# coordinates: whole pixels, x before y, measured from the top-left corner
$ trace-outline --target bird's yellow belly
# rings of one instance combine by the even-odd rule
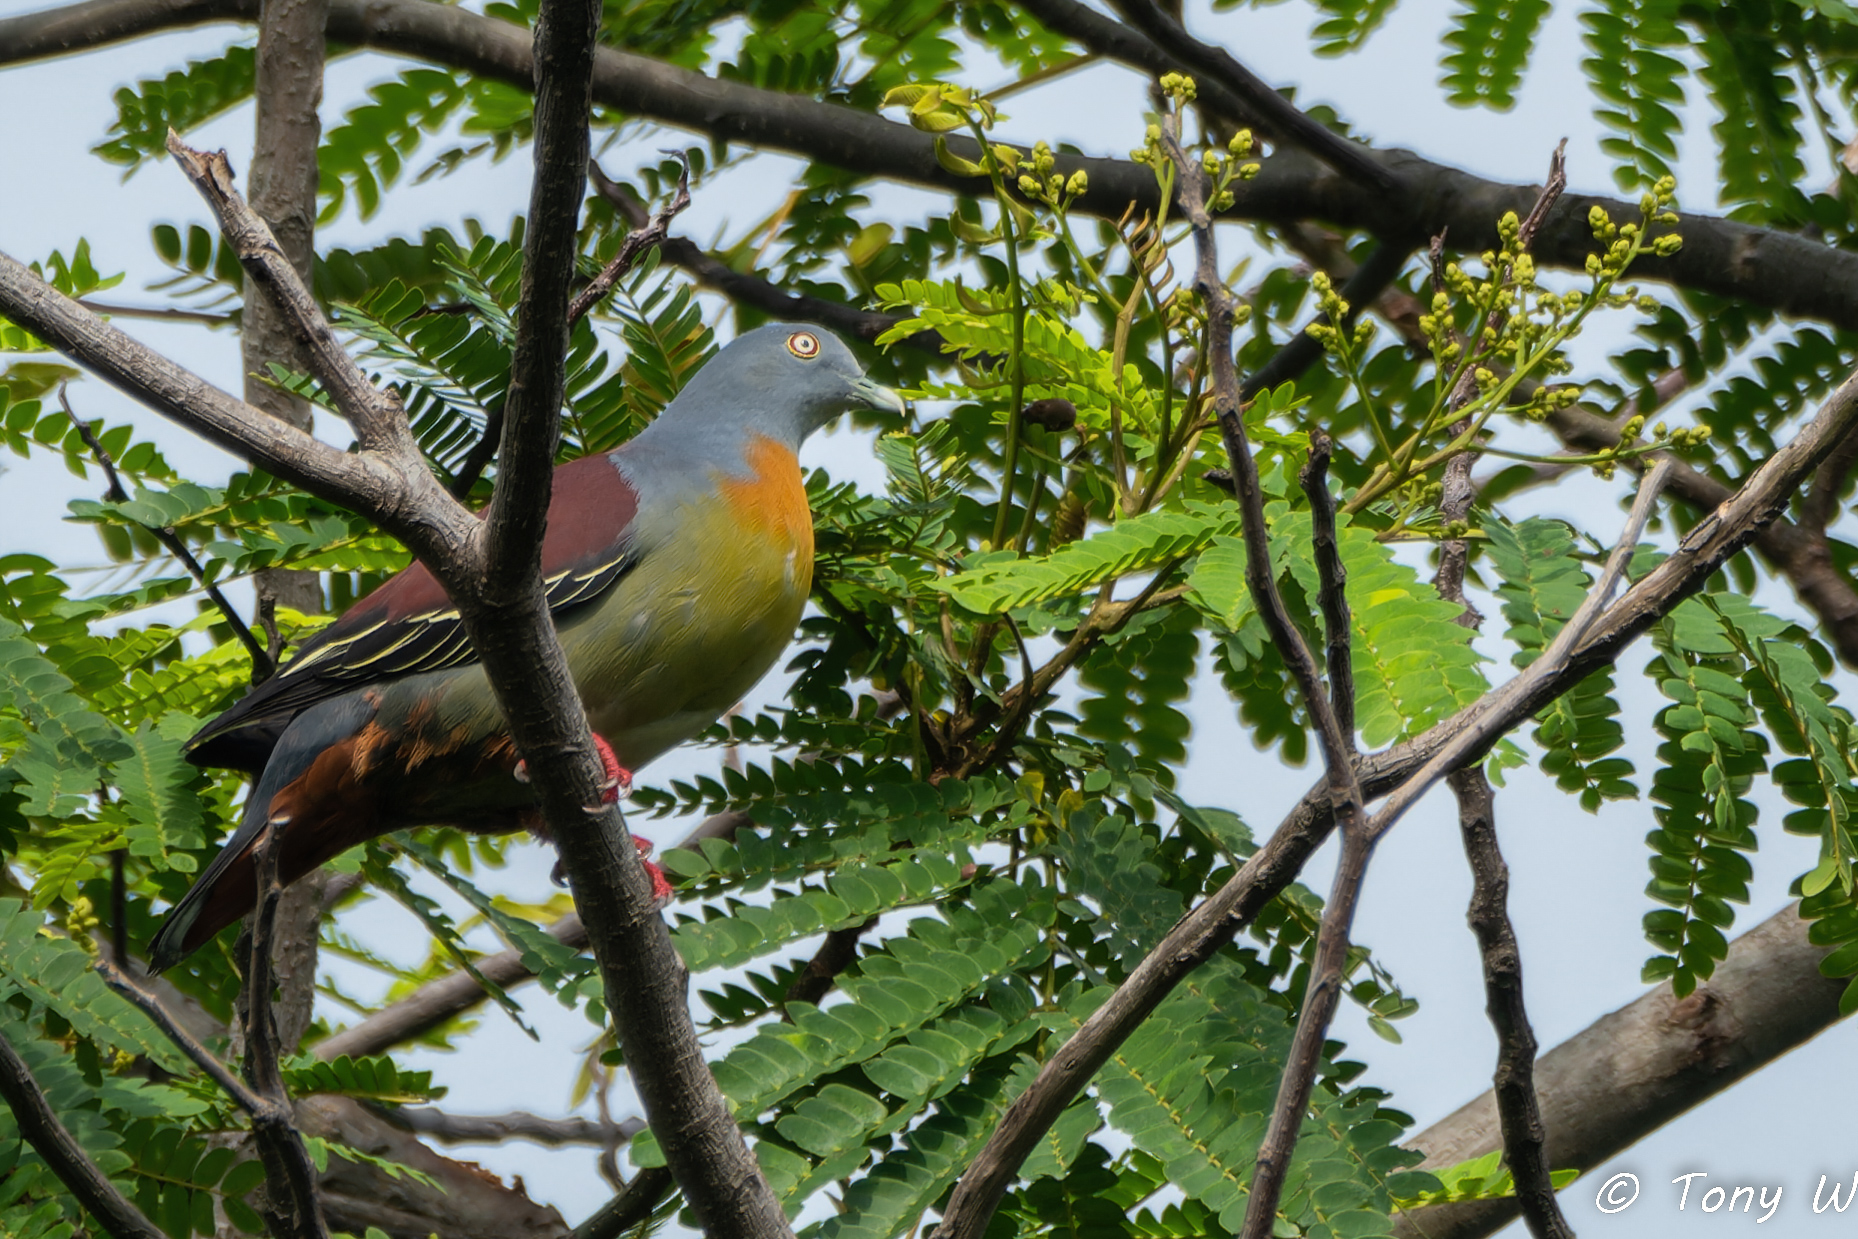
[[[562,629],[565,652],[589,709],[589,724],[609,741],[622,764],[633,770],[700,731],[740,699],[763,677],[790,642],[810,590],[813,548],[811,519],[793,454],[768,445],[761,458],[749,454],[760,475],[751,480],[718,479],[722,501],[689,506],[681,515],[677,543],[653,550],[600,604]]]

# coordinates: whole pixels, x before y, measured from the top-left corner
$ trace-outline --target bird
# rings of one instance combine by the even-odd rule
[[[629,784],[633,771],[707,727],[763,677],[789,643],[810,592],[814,528],[796,452],[809,434],[854,408],[904,414],[901,396],[866,376],[852,352],[830,331],[773,323],[739,335],[697,371],[650,425],[613,451],[588,455],[556,469],[541,557],[551,615],[611,782]],[[183,752],[194,765],[240,770],[256,778],[231,838],[165,918],[148,946],[151,973],[170,968],[250,911],[257,899],[252,846],[268,825],[276,830],[280,880],[287,885],[359,842],[412,826],[452,826],[478,834],[540,829],[540,813],[500,710],[455,609],[433,575],[417,562],[388,580],[303,644],[288,662],[190,738]],[[653,865],[657,893],[670,889]]]

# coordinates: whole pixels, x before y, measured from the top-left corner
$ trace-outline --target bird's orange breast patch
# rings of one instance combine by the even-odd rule
[[[737,526],[743,530],[759,532],[787,548],[800,551],[802,559],[810,565],[813,548],[813,532],[810,509],[795,453],[770,439],[754,435],[743,455],[753,472],[751,479],[723,478],[720,487]]]

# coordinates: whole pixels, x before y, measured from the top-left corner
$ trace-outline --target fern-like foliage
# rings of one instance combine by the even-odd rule
[[[161,78],[144,80],[115,92],[118,115],[104,141],[92,148],[97,155],[134,173],[146,160],[164,158],[168,131],[184,134],[251,97],[255,81],[255,50],[248,46],[233,46],[217,57],[192,63]]]
[[[1514,525],[1492,522],[1486,526],[1492,563],[1501,582],[1497,590],[1509,628],[1506,636],[1517,648],[1514,663],[1524,667],[1537,658],[1584,599],[1592,582],[1576,556],[1572,533],[1560,522],[1532,519]],[[1625,741],[1610,667],[1601,667],[1539,713],[1534,738],[1542,750],[1541,767],[1562,790],[1577,796],[1582,807],[1593,813],[1604,800],[1637,797],[1638,788],[1628,780],[1634,769],[1629,759],[1613,756]]]
[[[1668,908],[1646,914],[1645,935],[1662,953],[1649,959],[1642,972],[1647,981],[1667,978],[1681,996],[1709,977],[1728,949],[1724,932],[1733,922],[1732,902],[1746,903],[1752,870],[1744,854],[1754,850],[1757,809],[1745,796],[1753,778],[1766,770],[1767,738],[1751,729],[1755,719],[1743,679],[1748,663],[1707,606],[1690,601],[1673,612],[1656,634],[1660,652],[1647,669],[1671,704],[1660,712],[1654,724],[1662,738],[1650,796],[1660,828],[1647,835],[1653,876],[1646,893]]]
[[[1580,14],[1589,55],[1581,64],[1598,103],[1594,116],[1612,136],[1602,139],[1601,150],[1621,161],[1614,178],[1623,189],[1639,188],[1669,174],[1677,155],[1676,137],[1682,127],[1678,110],[1685,104],[1683,51],[1691,39],[1678,20],[1678,6],[1670,0],[1603,0]]]
[[[1537,33],[1551,6],[1546,0],[1461,0],[1445,42],[1450,49],[1443,62],[1444,74],[1441,82],[1451,102],[1461,105],[1480,104],[1501,112],[1513,108]]]

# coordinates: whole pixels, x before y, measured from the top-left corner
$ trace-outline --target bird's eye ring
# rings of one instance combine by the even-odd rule
[[[796,332],[787,339],[786,344],[789,351],[798,358],[809,360],[818,356],[821,349],[819,338],[810,332]]]

